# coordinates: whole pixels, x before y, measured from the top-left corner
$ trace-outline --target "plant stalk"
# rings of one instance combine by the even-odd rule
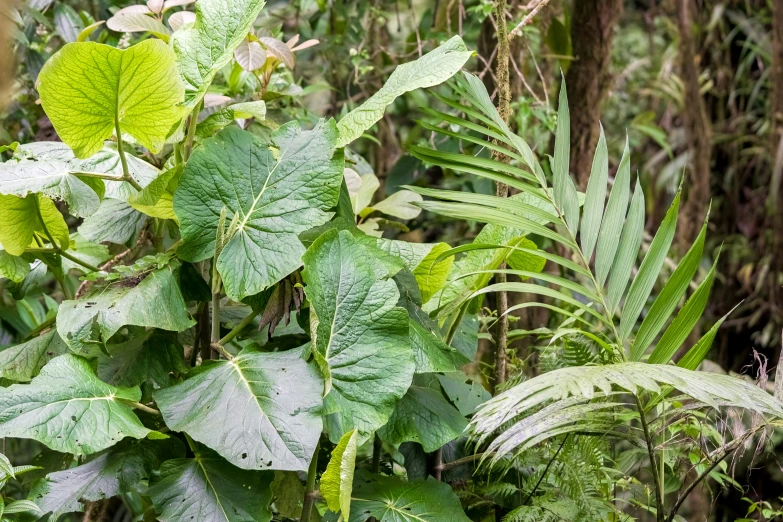
[[[123,172],[123,180],[127,182],[135,189],[140,192],[143,189],[130,174],[126,156],[124,151],[120,128],[118,119],[115,119],[115,130],[117,137],[117,146]]]
[[[316,447],[308,470],[305,493],[303,501],[302,513],[300,518],[300,522],[309,522],[311,517],[312,509],[316,498],[315,487],[318,459],[320,448],[320,440]]]
[[[203,101],[199,101],[191,114],[188,126],[188,129],[184,146],[183,157],[184,161],[188,160],[192,151],[193,143],[195,138],[195,134],[198,121],[198,115],[201,109]]]
[[[260,309],[252,312],[247,316],[239,323],[227,334],[218,341],[219,344],[223,346],[229,342],[238,334],[245,328],[252,323],[253,319],[262,311]]]
[[[665,518],[665,507],[663,483],[658,470],[658,464],[654,452],[654,443],[647,423],[644,409],[641,404],[639,397],[635,396],[636,402],[648,452],[653,477],[653,481],[656,493],[656,518],[657,522],[664,522]]]
[[[380,472],[380,467],[382,448],[382,442],[380,438],[376,433],[374,436],[373,446],[372,465],[371,471],[376,474]]]

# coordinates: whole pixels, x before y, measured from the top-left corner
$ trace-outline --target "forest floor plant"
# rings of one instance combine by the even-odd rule
[[[781,402],[743,379],[695,371],[706,355],[720,321],[674,365],[670,363],[702,314],[715,274],[714,266],[680,308],[702,258],[706,226],[655,299],[647,305],[675,233],[678,195],[630,283],[642,242],[645,200],[637,181],[632,197],[629,157],[625,154],[606,205],[608,169],[605,140],[600,141],[586,195],[578,194],[568,172],[568,106],[562,89],[551,185],[526,141],[511,132],[477,77],[459,72],[472,54],[457,35],[413,62],[400,65],[375,95],[339,119],[322,119],[306,130],[296,121],[266,121],[266,104],[294,65],[295,37],[285,43],[253,28],[263,0],[197,0],[194,15],[172,10],[190,2],[167,0],[116,13],[109,25],[144,37],[124,49],[78,38],[55,53],[40,70],[37,87],[42,106],[62,142],[14,144],[0,163],[0,274],[18,312],[9,319],[18,343],[0,352],[0,434],[8,444],[37,452],[34,471],[0,460],[1,481],[30,470],[29,499],[6,504],[3,513],[36,512],[54,521],[119,495],[127,518],[164,521],[221,522],[285,520],[457,522],[501,517],[505,520],[627,520],[622,502],[653,512],[659,521],[672,521],[689,492],[706,477],[727,481],[725,458],[783,415]],[[349,146],[383,117],[387,106],[407,91],[436,86],[455,76],[459,101],[432,93],[458,114],[429,110],[438,124],[422,123],[437,134],[510,157],[509,163],[474,155],[412,147],[422,160],[505,184],[520,193],[507,198],[413,187],[371,205],[379,180]],[[557,329],[536,331],[555,360],[550,371],[528,380],[514,374],[495,398],[461,370],[476,357],[485,294],[522,291],[542,297],[515,308],[543,306],[567,318]],[[418,214],[419,208],[487,224],[471,244],[459,246],[383,239],[381,228],[405,226],[370,213],[406,219]],[[753,425],[730,439],[718,428],[715,410],[747,410]],[[640,480],[649,484],[650,498],[639,492]],[[489,284],[500,273],[510,281]]]

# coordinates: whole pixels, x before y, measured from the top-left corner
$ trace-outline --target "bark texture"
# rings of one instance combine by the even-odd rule
[[[566,82],[568,90],[571,121],[571,151],[570,164],[578,185],[583,191],[586,187],[592,164],[592,159],[599,135],[599,124],[601,105],[608,91],[610,84],[609,68],[611,61],[611,53],[614,30],[622,11],[622,0],[579,0],[574,2],[571,23],[572,48],[576,54],[566,76]]]
[[[688,248],[700,229],[710,201],[710,158],[711,154],[710,125],[704,102],[700,92],[698,62],[698,56],[692,30],[692,15],[694,7],[691,0],[682,0],[675,3],[677,7],[677,20],[680,39],[679,53],[680,57],[680,74],[684,89],[682,114],[684,121],[690,157],[689,166],[686,172],[684,203],[678,223],[678,241],[682,249]]]

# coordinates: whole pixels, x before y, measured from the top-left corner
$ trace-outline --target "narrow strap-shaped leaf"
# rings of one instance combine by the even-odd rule
[[[521,162],[525,162],[523,158],[515,152],[506,147],[503,147],[492,142],[484,140],[463,132],[462,133],[453,131],[447,128],[442,128],[422,120],[416,120],[417,124],[426,130],[429,130],[438,134],[460,140],[469,142],[491,150],[496,151]]]
[[[569,248],[575,248],[574,243],[569,239],[556,232],[529,219],[506,212],[483,206],[459,203],[451,203],[436,201],[424,201],[415,203],[421,208],[452,218],[471,220],[503,226],[509,226],[517,228],[546,237]]]
[[[531,293],[548,297],[560,300],[584,311],[591,315],[603,323],[609,325],[609,321],[599,313],[587,305],[576,299],[551,288],[535,284],[511,282],[493,284],[475,292],[471,296],[471,298],[488,293],[503,291],[526,293]]]
[[[681,192],[678,192],[650,245],[649,249],[629,290],[623,310],[620,326],[620,334],[622,339],[626,339],[631,332],[648,298],[669,250],[674,236],[680,202]]]
[[[570,162],[569,158],[570,150],[570,116],[565,81],[565,77],[563,76],[560,93],[553,166],[553,185],[555,202],[563,214],[567,225],[572,235],[576,235],[579,223],[579,207],[576,189],[569,173]]]
[[[424,196],[459,202],[483,205],[494,208],[498,208],[508,210],[520,215],[526,215],[540,221],[541,224],[559,222],[558,216],[541,208],[521,201],[517,199],[503,198],[491,195],[479,194],[466,192],[437,189],[430,189],[413,186],[404,185],[400,187],[406,189]],[[551,208],[551,205],[545,205]]]
[[[586,259],[591,259],[597,240],[603,214],[607,189],[608,173],[608,152],[603,127],[600,125],[600,133],[593,160],[591,172],[586,191],[586,197],[583,211],[582,226],[580,236],[582,250]]]
[[[446,113],[422,106],[421,111],[428,115],[438,119],[444,122],[460,126],[469,130],[471,130],[498,140],[502,142],[507,142],[507,138],[503,134],[491,129],[454,115]]]
[[[679,367],[691,370],[696,370],[701,362],[703,361],[710,349],[718,330],[725,320],[731,314],[732,310],[716,322],[711,328],[680,360],[677,364]]]
[[[600,229],[600,235],[598,239],[595,265],[597,278],[599,285],[603,285],[614,262],[615,255],[619,242],[622,228],[627,208],[630,189],[630,156],[628,139],[627,137],[624,151],[606,207],[606,211]]]
[[[656,364],[667,364],[691,332],[705,309],[714,279],[717,259],[704,279],[663,334],[649,358],[648,362]]]
[[[646,350],[661,330],[687,289],[695,274],[701,260],[705,240],[707,223],[706,218],[702,229],[691,247],[681,261],[653,303],[648,313],[644,318],[631,348],[631,360],[640,360]]]
[[[458,101],[449,98],[440,94],[434,90],[429,90],[429,94],[445,104],[473,118],[478,120],[497,131],[502,132],[490,118],[462,104]]]
[[[509,314],[516,310],[528,308],[544,308],[556,313],[566,316],[585,325],[589,328],[593,328],[592,324],[581,317],[560,307],[545,303],[534,301],[523,303],[513,306],[508,309],[506,313]],[[598,331],[598,335],[603,335],[608,340],[605,335]]]
[[[500,170],[518,178],[533,181],[537,179],[530,173],[517,167],[499,162],[493,159],[480,157],[464,154],[454,153],[429,149],[420,150],[423,148],[410,146],[411,153],[414,149],[418,152],[422,152],[430,157],[455,163],[464,164],[474,167],[493,170]]]
[[[637,259],[642,238],[645,218],[645,204],[644,195],[638,178],[627,216],[621,235],[618,249],[612,269],[608,287],[608,305],[610,314],[614,312],[626,288],[634,265]]]
[[[461,274],[459,278],[466,277],[478,274],[484,274],[488,273],[497,274],[517,275],[523,278],[532,278],[541,280],[564,288],[580,294],[594,302],[599,302],[599,297],[593,292],[576,282],[565,278],[542,272],[533,272],[525,270],[503,269],[497,269],[495,270],[482,270]]]

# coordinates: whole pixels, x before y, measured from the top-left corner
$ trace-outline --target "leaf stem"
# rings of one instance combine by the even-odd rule
[[[123,176],[115,176],[110,174],[94,172],[84,171],[69,171],[69,174],[85,177],[89,177],[107,180],[112,181],[116,181],[120,182],[124,181]]]
[[[135,409],[139,409],[139,410],[155,415],[160,416],[162,415],[160,411],[135,401],[127,400],[129,399],[118,398],[118,401],[130,406]]]
[[[130,174],[126,156],[123,146],[123,141],[121,135],[121,130],[119,124],[119,120],[115,118],[115,130],[117,137],[117,147],[123,171],[123,181],[127,182],[135,189],[139,192],[143,190],[142,188]]]
[[[24,341],[28,340],[35,336],[55,323],[56,319],[56,315],[46,320],[31,331],[24,337]]]
[[[446,344],[450,346],[453,339],[464,317],[467,307],[468,303],[467,301],[462,304],[453,322],[450,327],[444,340]]]
[[[252,312],[247,316],[222,338],[218,341],[220,345],[224,345],[231,341],[234,337],[250,324],[251,324],[253,320],[261,311],[260,309]]]
[[[60,255],[85,268],[93,272],[101,271],[99,270],[101,269],[93,265],[84,261],[83,261],[64,250],[59,250]]]
[[[184,146],[183,157],[184,161],[188,161],[192,150],[198,119],[198,114],[200,113],[203,102],[203,100],[197,103],[190,117],[187,134]]]
[[[315,493],[315,486],[317,471],[317,466],[320,447],[320,440],[316,447],[308,470],[305,493],[304,495],[302,513],[300,518],[300,522],[309,522],[311,517],[312,510],[316,496]]]
[[[646,420],[645,411],[638,396],[634,395],[636,402],[643,431],[648,452],[653,478],[653,483],[655,488],[657,505],[656,508],[656,520],[659,522],[664,522],[664,515],[665,511],[663,483],[661,481],[658,469],[658,464],[655,457],[652,437]]]
[[[372,465],[371,469],[372,473],[376,474],[380,472],[380,467],[382,448],[382,442],[380,438],[377,433],[374,436],[373,446]]]

